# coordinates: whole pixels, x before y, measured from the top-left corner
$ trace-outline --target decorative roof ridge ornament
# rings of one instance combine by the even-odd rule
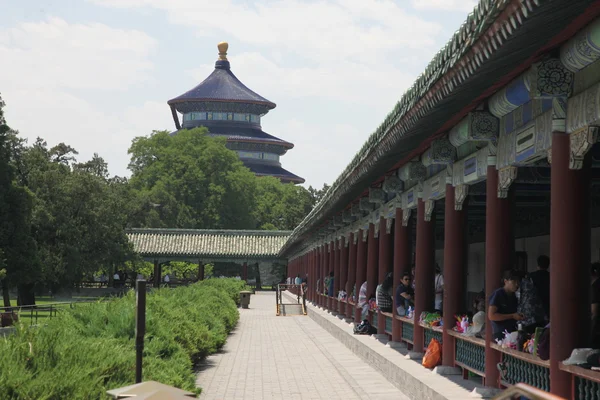
[[[217,47],[219,51],[218,55],[219,55],[218,59],[215,64],[215,68],[229,70],[230,68],[230,64],[227,58],[228,44],[228,42],[221,42],[217,44]]]

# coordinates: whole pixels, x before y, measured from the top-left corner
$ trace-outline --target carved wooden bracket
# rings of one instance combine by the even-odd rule
[[[387,234],[391,234],[391,230],[393,223],[394,219],[392,218],[388,218],[385,220],[386,224],[386,232]]]
[[[455,197],[455,210],[460,211],[462,210],[463,206],[463,204],[468,194],[468,192],[469,186],[465,184],[461,184],[457,186],[456,186],[454,191]]]
[[[498,171],[498,188],[497,192],[498,198],[505,198],[508,196],[508,192],[511,184],[513,183],[517,176],[517,167],[511,166],[509,167],[503,168]]]
[[[408,221],[409,223],[411,213],[411,209],[403,209],[402,224],[404,227],[408,226]]]
[[[435,206],[435,200],[427,200],[423,203],[425,203],[425,209],[424,220],[429,222],[431,219]]]
[[[571,133],[570,134],[570,151],[571,155],[570,160],[570,169],[577,170],[582,168],[585,155],[598,140],[598,134],[599,126],[587,126]]]

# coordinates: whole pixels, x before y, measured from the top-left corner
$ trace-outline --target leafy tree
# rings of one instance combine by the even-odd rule
[[[130,182],[133,188],[139,191],[142,199],[142,204],[148,211],[140,222],[141,226],[154,227],[216,229],[252,229],[255,224],[252,212],[255,202],[256,178],[241,162],[236,153],[226,148],[224,139],[209,137],[205,128],[197,128],[190,130],[183,130],[173,137],[166,131],[155,131],[150,137],[139,137],[134,140],[129,152],[131,156],[130,168],[133,173]]]
[[[37,277],[37,259],[36,244],[30,233],[30,225],[32,206],[32,195],[28,190],[15,183],[14,178],[15,169],[10,162],[12,155],[12,145],[10,137],[15,134],[6,123],[3,112],[4,103],[0,96],[0,251],[2,255],[2,266],[7,275],[2,280],[3,297],[5,306],[10,306],[8,291],[11,284],[19,287],[19,299],[29,293]]]
[[[282,184],[278,179],[271,177],[262,177],[257,179],[257,202],[254,212],[258,225],[259,229],[268,230],[293,230],[308,213],[312,209],[313,203],[311,195],[305,188],[291,184]]]
[[[313,186],[309,186],[308,191],[310,193],[312,200],[312,205],[313,207],[322,200],[325,195],[329,189],[330,187],[329,185],[325,183],[321,189],[317,189],[312,187]]]

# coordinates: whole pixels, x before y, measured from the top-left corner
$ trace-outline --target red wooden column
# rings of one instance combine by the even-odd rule
[[[550,300],[550,319],[552,323],[550,329],[550,378],[552,394],[570,399],[572,392],[572,382],[569,374],[560,370],[558,366],[560,362],[569,357],[574,348],[589,347],[587,341],[590,330],[589,304],[591,251],[590,246],[590,208],[589,197],[590,171],[589,154],[585,159],[582,169],[575,170],[569,169],[570,157],[570,140],[568,135],[561,133],[554,133],[552,138],[550,244],[550,293],[554,294]]]
[[[320,288],[319,305],[324,308],[324,299],[323,295],[324,291],[324,278],[323,280],[325,265],[326,245],[322,245],[320,246],[319,265],[319,273],[318,278],[320,282],[320,285],[319,290]]]
[[[367,242],[363,241],[363,236],[368,234],[361,229],[358,233],[357,250],[356,273],[355,283],[356,287],[356,300],[355,323],[359,324],[362,320],[361,317],[362,309],[358,305],[358,301],[361,285],[366,281],[367,261],[366,256],[367,252],[366,246]]]
[[[342,236],[339,243],[340,245],[339,277],[338,290],[342,290],[346,291],[348,271],[348,246],[346,246],[346,240],[345,236]],[[338,305],[339,305],[338,310],[340,314],[345,314],[346,310],[345,307],[347,303],[339,302]]]
[[[495,165],[488,165],[496,162],[488,159],[486,190],[486,241],[485,245],[486,259],[485,289],[486,293],[486,312],[489,305],[489,298],[494,291],[502,285],[502,275],[504,270],[512,268],[514,256],[514,239],[511,226],[511,212],[512,190],[506,198],[498,198],[498,172]],[[487,321],[486,326],[485,371],[486,377],[484,383],[488,386],[499,387],[499,372],[496,365],[500,362],[500,353],[492,348],[489,344],[493,343],[491,322]]]
[[[418,320],[423,311],[432,311],[434,304],[435,253],[434,240],[434,234],[435,220],[433,215],[430,221],[425,221],[425,204],[423,200],[419,198],[417,209],[416,247],[415,272],[415,300],[414,347],[414,351],[418,353],[423,352],[424,346],[423,328],[419,325]]]
[[[367,251],[367,299],[375,296],[375,292],[378,281],[378,267],[379,245],[379,239],[375,237],[375,226],[372,222],[369,225]]]
[[[341,240],[337,238],[334,242],[334,268],[333,266],[334,274],[334,280],[333,293],[329,295],[332,297],[332,310],[339,313],[339,305],[337,299],[337,295],[339,290],[340,284],[340,269],[341,247]]]
[[[325,282],[325,278],[328,272],[329,256],[329,243],[324,243],[322,253],[321,276],[320,274],[321,281],[322,295],[323,293],[322,300],[322,307],[327,309],[327,297],[324,296],[326,286]]]
[[[388,234],[386,228],[386,220],[384,217],[380,217],[379,230],[379,248],[378,271],[378,284],[381,284],[387,274],[392,268],[392,264],[391,260],[392,256],[391,251],[391,234]],[[378,320],[377,332],[381,334],[385,333],[385,317],[380,314]]]
[[[320,297],[318,293],[319,288],[318,288],[317,284],[317,280],[319,280],[320,274],[321,252],[321,246],[317,246],[315,249],[315,274],[313,279],[314,283],[314,302],[316,306],[320,305]]]
[[[350,300],[351,298],[352,291],[356,281],[356,267],[357,255],[356,253],[357,247],[354,240],[355,233],[351,233],[349,238],[348,249],[348,265],[347,282],[345,288],[348,296],[347,299]],[[354,308],[347,304],[346,309],[346,317],[350,319],[354,317]]]
[[[314,282],[313,282],[315,274],[315,250],[314,248],[310,251],[309,256],[309,270],[307,282],[308,288],[308,293],[309,301],[314,301]]]
[[[444,253],[443,257],[444,263],[443,323],[445,327],[452,327],[455,321],[454,317],[460,310],[461,305],[464,303],[465,284],[464,280],[465,274],[466,258],[465,211],[455,209],[455,190],[451,183],[446,185],[444,232]],[[442,364],[448,366],[454,366],[454,337],[448,334],[445,328],[443,331],[443,347]]]
[[[326,270],[325,271],[325,276],[328,277],[330,276],[330,272],[334,270],[335,260],[335,243],[336,242],[332,241],[329,243],[328,250],[329,252],[327,256],[328,261]],[[332,310],[333,304],[331,296],[331,293],[328,292],[327,299],[327,308],[328,310]],[[329,285],[327,285],[327,289],[329,289]]]
[[[401,282],[402,274],[406,272],[410,273],[411,261],[410,232],[408,226],[403,226],[403,210],[400,208],[396,208],[396,212],[394,224],[394,249],[393,256],[394,290],[394,304],[393,311],[394,317],[397,316],[395,298],[395,290]],[[393,323],[392,342],[401,342],[402,330],[402,322],[394,318]]]

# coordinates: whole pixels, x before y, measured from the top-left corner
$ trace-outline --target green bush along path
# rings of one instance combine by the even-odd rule
[[[104,399],[106,390],[133,384],[135,373],[134,323],[135,307],[135,294],[131,290],[125,297],[77,305],[38,327],[29,327],[26,323],[18,324],[16,333],[0,340],[0,399]],[[195,365],[204,357],[215,352],[224,345],[228,334],[237,324],[239,317],[237,306],[239,291],[244,289],[244,282],[236,279],[211,279],[186,287],[153,291],[147,296],[147,318],[143,370],[144,380],[153,380],[199,393],[195,385]]]

